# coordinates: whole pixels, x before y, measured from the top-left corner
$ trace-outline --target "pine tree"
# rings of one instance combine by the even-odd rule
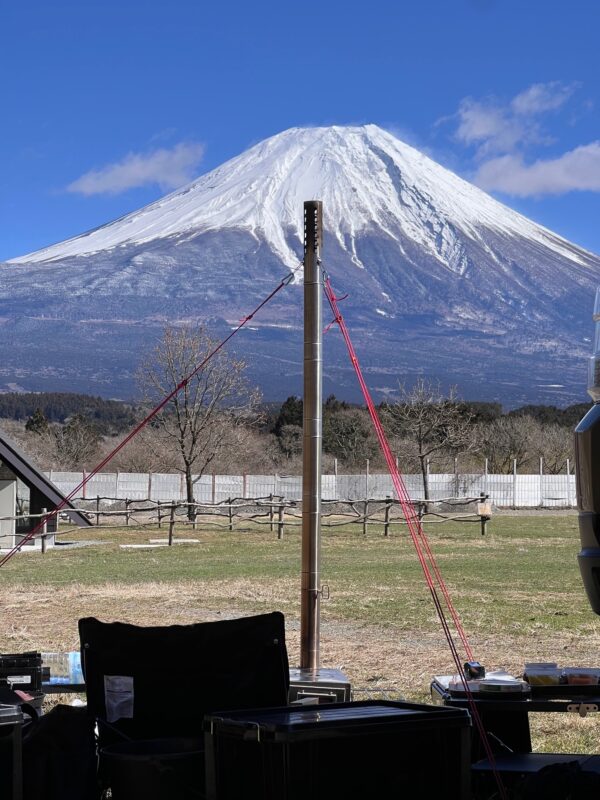
[[[42,410],[40,408],[36,408],[35,412],[28,419],[25,426],[27,431],[39,435],[46,433],[48,430],[48,421]]]

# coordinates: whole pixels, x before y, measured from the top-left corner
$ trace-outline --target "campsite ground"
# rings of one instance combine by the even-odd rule
[[[34,552],[14,557],[0,573],[0,652],[17,652],[27,649],[53,651],[77,649],[77,620],[84,615],[143,624],[185,623],[223,618],[278,609],[285,613],[291,665],[299,662],[300,529],[289,527],[281,540],[265,526],[247,531],[192,530],[179,525],[175,536],[198,539],[197,543],[150,549],[122,549],[119,544],[140,544],[165,535],[165,531],[127,528],[79,532],[62,536],[63,540],[94,539],[98,544],[78,548],[58,547],[44,555]],[[426,525],[430,541],[477,658],[490,669],[503,667],[519,675],[526,661],[556,661],[562,666],[600,666],[600,621],[590,610],[575,561],[579,547],[576,513],[497,514],[482,538],[478,525],[452,522]],[[359,699],[368,696],[427,700],[430,676],[451,671],[451,659],[417,560],[403,527],[386,539],[377,525],[370,526],[366,538],[357,524],[324,530],[322,546],[322,579],[332,595],[322,605],[322,665],[342,668],[350,678]],[[531,715],[536,750],[575,752],[597,752],[600,721],[563,714]]]

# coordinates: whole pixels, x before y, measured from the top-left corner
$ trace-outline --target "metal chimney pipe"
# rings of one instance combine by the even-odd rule
[[[322,243],[322,201],[306,201],[304,205],[304,368],[302,538],[301,619],[301,668],[315,670],[320,666],[320,550],[322,438],[322,279],[320,264],[320,251]]]

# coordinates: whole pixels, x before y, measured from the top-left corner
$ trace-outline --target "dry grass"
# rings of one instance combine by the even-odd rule
[[[13,559],[1,577],[0,602],[3,610],[0,634],[0,651],[76,649],[78,645],[77,622],[83,615],[148,625],[213,620],[278,609],[285,612],[290,663],[299,661],[299,535],[296,531],[279,542],[264,529],[248,535],[197,531],[201,544],[154,551],[121,551],[117,541],[143,541],[157,534],[133,530],[111,532],[102,545],[40,556],[32,554]],[[438,526],[431,536],[441,566],[467,628],[473,650],[488,668],[503,667],[518,675],[527,660],[550,660],[565,665],[598,665],[600,661],[600,628],[583,594],[574,557],[577,551],[576,528],[573,517],[508,517],[494,522],[493,534],[483,540],[473,526]],[[382,538],[375,528],[366,539],[355,532],[338,529],[323,542],[323,572],[333,597],[322,605],[322,665],[344,669],[361,696],[380,695],[426,700],[431,676],[452,671],[451,659],[417,566],[404,537]],[[532,726],[537,749],[570,752],[595,752],[600,726],[593,718],[582,720],[569,714],[532,715]]]

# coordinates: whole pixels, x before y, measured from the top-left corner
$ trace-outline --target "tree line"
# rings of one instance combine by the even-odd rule
[[[151,424],[116,456],[112,467],[129,472],[183,472],[191,501],[194,480],[209,471],[224,474],[288,472],[301,472],[303,399],[291,395],[279,406],[263,403],[258,389],[249,383],[244,363],[220,350],[153,420]],[[572,429],[590,406],[582,403],[563,409],[552,406],[530,405],[504,413],[499,403],[461,401],[456,388],[444,393],[436,382],[420,378],[412,385],[399,384],[396,394],[379,405],[378,412],[403,472],[421,472],[427,494],[427,471],[452,471],[458,458],[461,472],[481,472],[485,459],[490,473],[522,472],[537,471],[541,458],[547,473],[561,473],[572,456]],[[166,329],[160,342],[141,359],[137,375],[138,401],[127,403],[76,394],[0,394],[0,413],[4,418],[2,425],[43,468],[70,469],[91,468],[118,443],[124,433],[186,377],[217,345],[205,329],[181,326]],[[324,470],[332,471],[336,460],[339,471],[362,471],[368,458],[373,472],[386,470],[366,407],[341,401],[332,395],[323,404],[323,432]]]
[[[35,414],[41,415],[50,423],[64,423],[77,414],[95,426],[99,434],[106,435],[122,433],[126,431],[134,424],[136,417],[136,409],[132,404],[117,400],[108,400],[100,397],[74,393],[44,392],[40,393],[28,392],[19,393],[13,392],[0,395],[0,419],[17,421],[27,421]]]

